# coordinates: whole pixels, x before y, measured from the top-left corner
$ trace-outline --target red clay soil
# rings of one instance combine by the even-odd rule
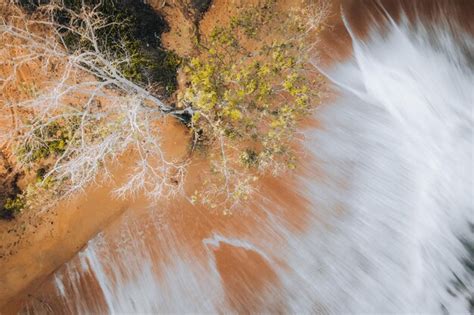
[[[73,257],[92,237],[109,225],[126,209],[144,209],[147,202],[145,198],[139,197],[132,200],[117,200],[111,197],[111,192],[117,184],[109,183],[102,186],[93,185],[69,201],[62,202],[49,212],[42,215],[22,215],[14,222],[0,222],[0,233],[2,244],[12,244],[5,252],[4,258],[0,260],[0,305],[5,305],[2,313],[13,313],[19,310],[22,301],[39,286],[51,273]],[[166,215],[169,215],[174,229],[182,239],[175,241],[195,244],[200,243],[214,231],[224,228],[237,230],[242,234],[256,227],[257,222],[250,220],[245,224],[245,210],[239,216],[229,216],[201,207],[192,207],[186,199],[182,199],[167,203]],[[239,264],[238,273],[249,279],[249,285],[255,293],[262,287],[262,283],[276,281],[272,272],[257,253],[222,247],[217,253],[219,269],[223,272],[230,303],[234,308],[239,309],[238,302],[245,296],[249,298],[252,290],[240,288],[229,266],[230,260],[247,260],[246,264]],[[306,201],[291,189],[293,184],[291,179],[280,179],[266,178],[257,183],[264,194],[288,210],[284,214],[288,223],[296,230],[304,229]],[[245,5],[249,1],[216,0],[200,24],[205,33],[215,25],[226,22],[237,6]],[[185,145],[185,131],[176,124],[170,123],[166,138],[170,144],[169,151],[183,152]],[[179,18],[170,20],[172,33],[165,35],[165,42],[179,42],[172,48],[185,50],[190,48],[180,38],[186,35]],[[198,185],[203,181],[199,161],[195,161],[188,176],[190,180],[187,186]],[[119,177],[127,163],[128,157],[115,167],[114,174]],[[284,9],[291,5],[294,1],[283,1],[280,7]],[[168,9],[167,16],[179,16],[179,13]],[[252,211],[257,205],[249,204],[246,211]],[[257,310],[259,305],[249,306]],[[335,13],[333,21],[337,20]],[[182,33],[179,37],[176,32]]]

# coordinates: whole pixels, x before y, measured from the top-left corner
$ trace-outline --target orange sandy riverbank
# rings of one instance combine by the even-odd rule
[[[128,200],[118,200],[112,197],[111,192],[117,184],[109,182],[103,185],[94,184],[70,200],[65,200],[44,214],[24,214],[14,221],[8,222],[0,222],[0,252],[2,256],[0,263],[0,307],[1,313],[14,313],[18,311],[22,302],[54,271],[73,257],[90,239],[110,225],[109,230],[114,230],[113,224],[126,209],[147,209],[147,200],[141,196]],[[193,206],[184,199],[163,202],[162,206],[167,208],[166,213],[173,224],[172,229],[178,231],[181,239],[176,241],[191,244],[199,243],[213,231],[226,228],[237,230],[243,235],[247,229],[258,226],[258,222],[245,216],[245,212],[255,210],[259,205],[252,204],[244,206],[246,210],[241,214],[230,217],[216,212]],[[251,296],[257,292],[262,283],[276,281],[271,270],[256,253],[224,247],[216,253],[218,267],[221,271],[229,296],[235,296],[231,300],[235,309],[239,310],[238,300],[252,300]],[[295,230],[304,230],[306,201],[295,191],[291,177],[274,179],[266,178],[258,183],[260,193],[265,195],[273,202],[280,204],[282,209],[287,209],[283,215]],[[326,31],[322,33],[323,42],[321,47],[324,64],[335,58],[344,58],[351,49],[340,50],[342,46],[347,48],[347,37],[341,29],[339,14],[339,1],[332,1],[331,13],[326,26]],[[244,1],[216,0],[209,11],[201,22],[203,32],[209,31],[215,25],[227,21],[229,16],[237,6],[253,1]],[[170,18],[171,33],[165,34],[164,42],[182,54],[190,47],[182,36],[186,37],[178,12],[163,8]],[[185,151],[186,143],[181,140],[186,138],[184,127],[169,120],[164,137],[172,154],[181,154]],[[199,185],[202,180],[198,160],[190,170],[188,186]],[[252,288],[243,288],[235,278],[232,271],[236,262],[241,266],[239,273],[244,275]],[[120,183],[120,175],[131,156],[123,159],[111,168],[116,180]],[[301,1],[281,1],[280,9],[284,10]],[[254,297],[255,305],[249,304],[245,310],[258,310],[258,298]],[[155,1],[153,5],[158,6],[161,1]]]

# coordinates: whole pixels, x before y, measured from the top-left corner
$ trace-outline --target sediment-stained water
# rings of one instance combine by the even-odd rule
[[[229,312],[342,313],[471,313],[474,309],[473,245],[474,241],[473,158],[474,36],[448,17],[429,20],[402,17],[396,21],[387,18],[370,28],[363,40],[356,37],[349,22],[345,24],[352,37],[353,57],[323,69],[338,95],[334,102],[323,105],[313,116],[319,125],[305,130],[304,162],[297,174],[277,179],[266,179],[249,205],[230,215],[192,206],[186,200],[168,201],[149,208],[131,209],[122,218],[91,241],[77,257],[58,270],[26,304],[24,311],[30,313],[225,313]]]

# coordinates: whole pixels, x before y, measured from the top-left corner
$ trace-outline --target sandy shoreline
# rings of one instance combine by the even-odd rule
[[[17,221],[0,222],[0,235],[3,235],[3,243],[9,241],[14,247],[8,251],[4,258],[0,260],[0,269],[7,271],[0,274],[0,304],[5,306],[1,313],[13,313],[17,310],[20,300],[38,285],[55,270],[74,256],[92,238],[122,214],[125,210],[133,208],[143,208],[147,203],[147,199],[140,195],[123,200],[113,197],[113,190],[123,182],[129,160],[133,158],[133,154],[126,154],[124,158],[110,167],[114,182],[107,181],[103,184],[98,183],[92,184],[80,193],[68,200],[64,200],[45,213],[38,216],[34,227],[22,233],[10,233],[19,224],[28,224],[20,220],[25,219],[22,215]],[[169,121],[168,126],[164,128],[166,141],[165,145],[169,151],[180,155],[184,150],[184,143],[182,139],[186,137],[186,132],[182,125],[174,121]],[[14,241],[20,236],[23,242]]]

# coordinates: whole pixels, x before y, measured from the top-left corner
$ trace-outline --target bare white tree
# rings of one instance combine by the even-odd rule
[[[1,135],[19,155],[24,167],[31,167],[36,161],[38,156],[49,157],[48,148],[54,142],[57,150],[51,164],[43,176],[43,183],[58,183],[63,197],[83,188],[95,179],[99,171],[108,174],[107,164],[128,150],[133,150],[138,157],[125,184],[115,192],[120,196],[143,189],[152,198],[177,192],[182,186],[186,161],[169,160],[162,149],[158,127],[166,115],[175,115],[192,110],[188,108],[175,111],[145,87],[130,80],[121,72],[121,65],[132,62],[126,52],[116,57],[99,44],[97,32],[114,24],[100,14],[96,7],[83,6],[79,11],[71,10],[59,3],[41,6],[41,11],[34,17],[28,17],[20,12],[0,19],[0,51],[5,56],[15,56],[10,60],[2,59],[2,67],[8,70],[0,72],[0,91],[5,92],[12,85],[18,85],[21,69],[26,67],[38,73],[30,73],[41,81],[31,85],[28,97],[17,101],[4,102],[2,113],[8,108],[16,113],[15,127],[9,131],[3,130]],[[58,9],[70,16],[69,23],[59,25],[53,15]],[[72,50],[67,44],[66,35],[80,38],[81,46]]]

